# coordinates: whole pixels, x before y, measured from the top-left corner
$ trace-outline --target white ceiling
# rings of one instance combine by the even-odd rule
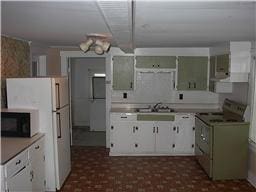
[[[69,2],[35,2],[31,1],[23,2],[2,2],[2,34],[16,37],[51,46],[77,46],[81,41],[85,39],[85,34],[92,33],[106,33],[112,35],[112,43],[124,49],[136,47],[156,47],[209,46],[215,43],[232,40],[250,40],[255,39],[255,22],[256,18],[255,7],[256,2],[190,2],[156,1],[148,1],[136,0],[132,5],[132,0],[114,1],[99,0],[97,1]]]

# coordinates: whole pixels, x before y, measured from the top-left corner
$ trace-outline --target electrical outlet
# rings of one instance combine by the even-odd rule
[[[179,94],[179,100],[183,100],[183,94]]]

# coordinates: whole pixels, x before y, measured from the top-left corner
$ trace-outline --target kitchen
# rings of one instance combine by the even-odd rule
[[[170,1],[160,2],[126,1],[112,4],[107,1],[73,3],[69,2],[63,3],[46,2],[37,4],[36,2],[2,2],[3,15],[2,20],[2,45],[1,54],[7,58],[6,64],[2,63],[1,72],[2,78],[19,77],[29,77],[33,68],[30,64],[30,58],[36,62],[36,76],[57,75],[68,76],[70,68],[70,59],[77,58],[105,58],[106,108],[106,146],[110,151],[109,155],[102,157],[115,161],[117,157],[111,156],[124,156],[128,160],[133,157],[143,163],[143,158],[158,158],[160,162],[166,157],[171,161],[176,157],[186,161],[197,162],[193,157],[199,145],[201,149],[208,148],[200,141],[196,141],[196,113],[224,112],[237,120],[239,125],[244,120],[251,125],[245,123],[245,133],[250,139],[247,145],[237,143],[228,143],[232,146],[245,146],[240,150],[245,150],[244,157],[237,155],[243,159],[243,166],[237,166],[234,161],[234,167],[246,167],[248,162],[248,169],[239,170],[240,175],[235,178],[248,179],[251,184],[248,190],[255,184],[255,138],[255,115],[251,115],[255,109],[255,76],[255,35],[255,2],[183,2],[179,3]],[[92,45],[89,51],[83,49],[81,42],[90,44],[89,39],[96,43],[98,39],[111,42],[111,49],[104,54],[96,52],[96,46]],[[12,87],[17,93],[8,96],[8,85],[12,81],[7,79],[7,107],[12,108],[16,107],[10,98],[18,97],[17,82]],[[81,163],[86,166],[83,161],[71,167],[71,172],[62,189],[66,191],[77,173],[72,172]],[[122,181],[126,188],[114,188],[113,191],[140,191],[131,183]],[[83,148],[71,147],[71,159],[77,159],[78,154],[82,155]],[[21,60],[17,61],[15,68],[11,68],[12,58],[22,56],[25,65],[21,65]],[[29,44],[20,50],[14,45],[15,40]],[[94,187],[94,191],[101,191],[96,184],[92,183],[83,187]],[[87,148],[83,149],[89,153],[87,158],[98,152]],[[214,165],[207,175],[214,180]],[[207,171],[199,157],[201,167],[196,164],[197,169]],[[57,187],[49,187],[46,180],[46,190],[60,189],[61,185]],[[161,189],[154,185],[152,191],[164,191]],[[209,140],[205,133],[201,133],[203,140]],[[113,19],[113,9],[117,15],[124,15]],[[82,173],[81,177],[89,179],[87,173]],[[202,120],[206,117],[202,114],[197,116]],[[104,154],[104,150],[100,148],[98,154]],[[176,192],[189,189],[176,188]],[[65,18],[65,11],[69,12],[70,16]],[[11,47],[15,50],[16,54],[12,54]],[[157,11],[158,15],[154,15],[151,11]],[[223,122],[225,126],[231,122]],[[250,149],[246,155],[246,147]],[[186,15],[180,10],[186,10]],[[90,191],[89,188],[81,188],[85,190]],[[79,43],[83,51],[78,48]],[[206,12],[208,16],[202,17]],[[251,132],[246,134],[246,129]],[[172,129],[172,134],[167,131]],[[161,174],[161,178],[167,179]],[[239,139],[229,140],[231,142]],[[169,188],[173,186],[166,184]]]

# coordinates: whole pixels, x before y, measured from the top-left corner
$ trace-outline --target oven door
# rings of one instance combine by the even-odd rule
[[[212,142],[211,135],[212,128],[210,126],[197,117],[196,116],[195,125],[195,136],[196,134],[195,143],[195,151],[196,157],[198,161],[210,178],[211,176],[212,178],[212,149],[211,140]]]
[[[23,113],[5,112],[1,112],[1,136],[12,137],[30,137],[30,114],[28,113]]]

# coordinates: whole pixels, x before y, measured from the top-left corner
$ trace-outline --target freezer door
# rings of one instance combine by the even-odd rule
[[[56,111],[69,104],[69,94],[68,83],[68,79],[66,77],[63,77],[59,78],[53,78],[52,81],[52,90],[53,96],[52,94],[53,100],[52,98],[53,104],[53,111]]]
[[[57,189],[60,189],[71,170],[71,166],[70,147],[70,140],[69,119],[69,106],[60,109],[59,111],[53,112],[54,131],[55,149],[55,153],[56,173],[56,177]]]

